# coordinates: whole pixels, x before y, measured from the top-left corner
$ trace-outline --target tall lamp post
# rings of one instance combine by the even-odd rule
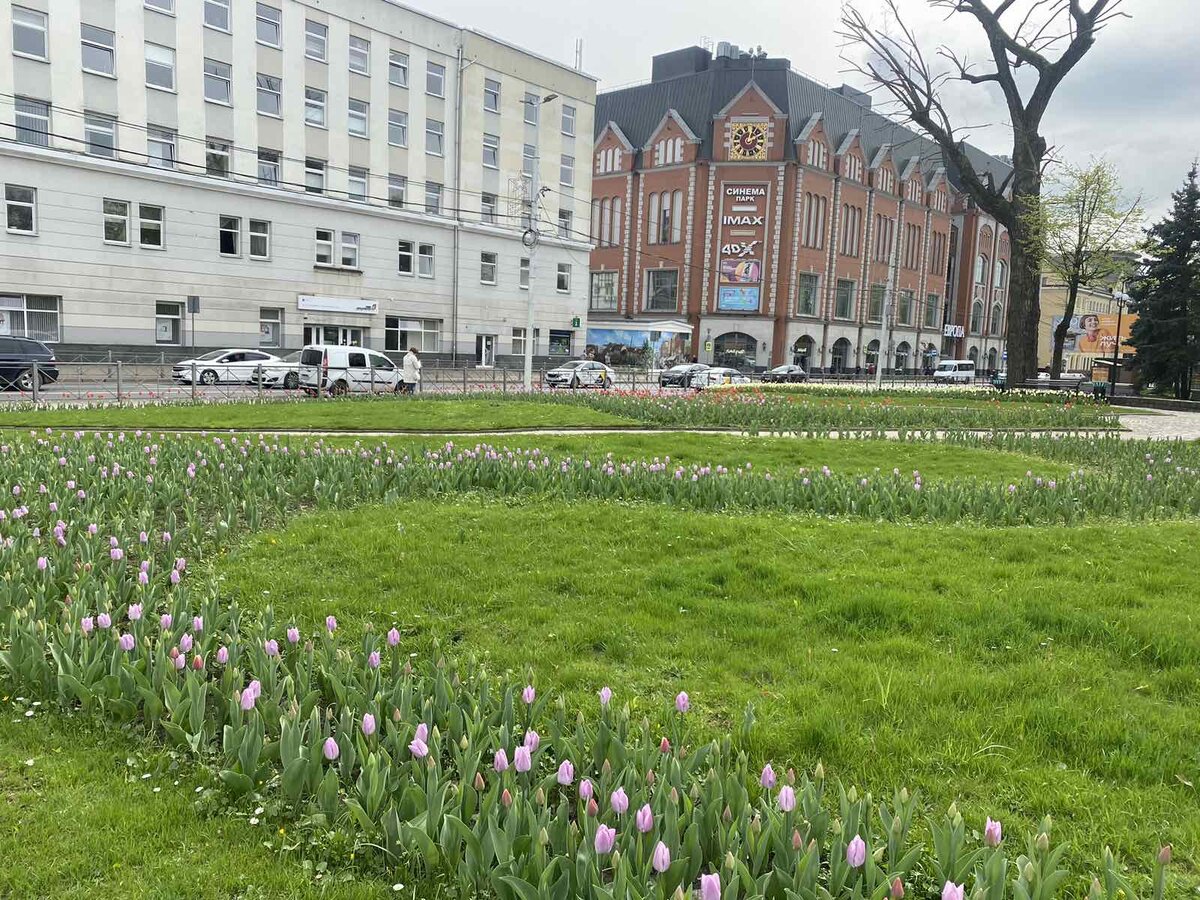
[[[1115,338],[1112,370],[1110,374],[1110,400],[1116,397],[1117,377],[1118,367],[1120,363],[1121,331],[1123,313],[1132,300],[1126,292],[1114,292],[1113,298],[1118,308],[1117,332]]]
[[[540,198],[541,190],[538,185],[540,162],[540,141],[536,141],[534,147],[530,192],[530,219],[522,238],[522,242],[529,252],[529,282],[527,300],[527,317],[524,347],[524,388],[527,393],[533,391],[533,363],[535,336],[534,295],[534,282],[535,276],[534,255],[540,239]],[[532,105],[537,109],[556,99],[558,95],[552,93],[540,98],[526,97],[522,102]]]

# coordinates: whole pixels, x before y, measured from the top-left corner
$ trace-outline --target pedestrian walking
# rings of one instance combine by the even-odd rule
[[[419,351],[414,347],[410,347],[402,362],[403,389],[402,393],[413,394],[421,378],[421,372],[422,364],[419,357]]]

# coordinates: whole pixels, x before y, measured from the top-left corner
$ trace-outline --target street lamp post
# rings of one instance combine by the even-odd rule
[[[1127,293],[1121,292],[1114,292],[1114,299],[1118,308],[1118,316],[1114,347],[1112,370],[1110,374],[1110,401],[1116,397],[1117,377],[1118,367],[1120,363],[1119,357],[1121,344],[1121,330],[1123,313],[1131,299]]]
[[[527,296],[527,315],[524,351],[524,388],[527,393],[533,391],[533,362],[535,337],[534,292],[535,266],[534,261],[535,252],[540,239],[540,218],[539,207],[541,190],[538,185],[540,162],[540,142],[535,142],[532,166],[530,193],[530,220],[521,240],[529,252],[529,282]],[[557,99],[558,94],[549,94],[540,98],[525,98],[523,102],[534,105],[538,110],[545,104]]]

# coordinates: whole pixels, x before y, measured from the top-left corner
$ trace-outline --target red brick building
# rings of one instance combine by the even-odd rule
[[[659,364],[685,357],[750,369],[790,362],[828,371],[868,370],[878,359],[885,370],[921,371],[942,358],[976,358],[983,369],[1001,367],[1006,307],[1008,238],[993,220],[979,213],[956,188],[935,145],[871,109],[870,97],[848,87],[829,89],[792,70],[788,60],[742,53],[722,43],[716,56],[699,46],[655,56],[650,83],[598,95],[591,228],[592,241],[588,345],[617,363],[622,342],[632,347],[634,357],[650,343]],[[1008,165],[971,148],[976,167],[1003,179]]]

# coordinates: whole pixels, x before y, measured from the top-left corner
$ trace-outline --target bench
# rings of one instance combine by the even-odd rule
[[[1085,392],[1092,392],[1093,384],[1090,380],[1070,378],[1061,379],[1038,379],[1028,380],[1021,384],[1021,389],[1066,391],[1078,394]]]

